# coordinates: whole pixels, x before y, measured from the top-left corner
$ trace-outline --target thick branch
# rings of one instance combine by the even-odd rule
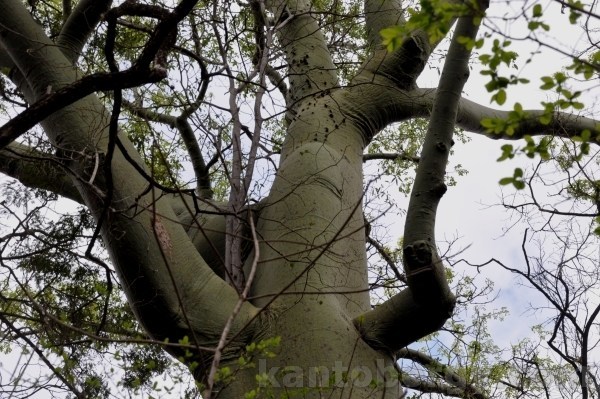
[[[49,94],[41,98],[24,111],[10,120],[0,128],[0,148],[2,148],[55,112],[97,91],[108,91],[116,89],[135,87],[148,83],[157,82],[165,78],[165,71],[158,69],[139,70],[138,68],[133,67],[125,71],[116,73],[98,73],[86,76],[72,83],[53,92],[53,87],[49,85]]]
[[[373,83],[385,86],[395,87],[405,90],[411,89],[416,87],[416,80],[423,70],[430,55],[433,48],[430,44],[426,33],[419,31],[407,38],[399,48],[391,52],[381,46],[377,47],[365,62],[354,79],[352,80],[351,85],[369,83]]]
[[[445,170],[452,141],[452,137],[462,89],[469,76],[468,63],[471,51],[457,41],[461,37],[475,38],[478,30],[478,25],[473,24],[473,16],[460,18],[443,69],[438,95],[435,100],[418,167],[407,213],[404,238],[404,265],[409,287],[380,306],[354,320],[363,335],[364,340],[373,346],[386,348],[391,351],[396,351],[413,341],[433,332],[441,327],[454,310],[455,298],[447,284],[445,269],[435,248],[435,238],[434,233],[437,204],[446,190],[444,182]],[[427,314],[426,319],[421,316]]]
[[[225,223],[227,203],[217,203],[203,199],[199,201],[189,195],[179,194],[175,194],[172,202],[174,211],[199,253],[213,271],[222,278],[225,278],[224,260],[226,233]]]
[[[21,184],[31,188],[46,190],[79,203],[83,203],[83,200],[65,171],[60,165],[58,159],[51,155],[42,153],[28,146],[14,142],[0,150],[0,172],[15,179],[19,180]]]
[[[276,30],[286,56],[288,67],[289,88],[287,101],[292,110],[299,107],[300,102],[314,94],[338,86],[337,70],[333,62],[321,29],[318,22],[312,13],[312,6],[308,0],[281,0],[268,3],[270,9],[275,15],[276,22],[274,29]]]
[[[571,113],[556,111],[552,113],[550,123],[545,124],[541,122],[547,115],[545,110],[524,110],[524,117],[515,121],[512,135],[506,132],[496,133],[490,131],[482,126],[481,121],[485,119],[498,119],[509,120],[511,111],[501,111],[487,107],[463,98],[461,102],[457,119],[457,125],[468,131],[483,134],[489,138],[515,140],[520,139],[527,135],[533,136],[542,135],[570,138],[581,135],[582,131],[588,129],[591,133],[591,141],[600,144],[600,121]]]
[[[382,129],[392,123],[403,121],[415,117],[430,117],[438,89],[426,88],[407,91],[392,87],[388,87],[375,84],[366,84],[348,88],[340,96],[339,100],[348,111],[348,117],[354,119],[357,125],[361,126],[368,142]],[[457,126],[469,132],[480,134],[492,139],[499,139],[516,140],[521,139],[526,135],[534,136],[545,135],[570,138],[580,135],[585,128],[591,132],[591,142],[600,142],[600,121],[571,113],[558,111],[554,112],[549,123],[545,124],[540,121],[541,116],[547,117],[546,111],[530,109],[523,111],[524,118],[515,120],[512,126],[514,130],[511,136],[505,132],[493,133],[480,124],[483,119],[500,119],[507,120],[511,111],[504,111],[485,106],[462,97],[460,101],[456,122]]]
[[[462,97],[460,101],[457,118],[457,126],[467,131],[484,135],[489,138],[496,139],[516,140],[521,139],[526,135],[534,136],[545,135],[559,137],[572,138],[580,135],[582,131],[588,129],[591,133],[591,142],[600,143],[600,121],[589,118],[584,116],[566,112],[556,111],[549,116],[545,110],[526,109],[522,113],[522,117],[516,119],[511,112],[513,111],[504,111],[485,106]],[[432,105],[438,90],[434,89],[416,89],[410,95],[414,99],[413,110],[415,116],[429,116]],[[491,119],[512,120],[511,124],[513,131],[510,135],[506,132],[494,133],[480,124],[483,119]],[[549,123],[541,123],[547,116],[551,117]],[[405,98],[396,98],[397,102],[406,103]]]
[[[77,4],[68,17],[62,28],[60,33],[56,40],[56,44],[60,47],[62,51],[71,62],[75,63],[80,55],[82,50],[93,31],[102,18],[103,14],[108,11],[112,3],[112,0],[80,0]]]
[[[402,15],[403,15],[402,0],[364,0],[364,7],[366,22],[367,38],[369,45],[369,47],[374,48],[381,46],[382,39],[380,35],[381,30],[395,25],[404,22]]]
[[[367,58],[352,81],[353,84],[371,82],[387,86],[396,87],[405,90],[416,87],[416,82],[432,52],[441,40],[431,41],[428,33],[421,29],[416,29],[411,32],[407,32],[404,40],[400,47],[390,52],[382,44],[382,40],[379,33],[382,28],[389,27],[397,24],[402,25],[406,22],[401,17],[402,12],[401,5],[393,0],[380,1],[376,0],[365,0],[365,7],[367,23],[368,38],[372,51]],[[437,27],[441,30],[448,32],[457,19],[450,18],[437,23],[445,25]],[[371,12],[377,10],[379,6],[384,11],[388,11],[387,15],[372,14],[376,18],[369,20]],[[446,3],[455,4],[461,4],[463,0],[447,0]]]

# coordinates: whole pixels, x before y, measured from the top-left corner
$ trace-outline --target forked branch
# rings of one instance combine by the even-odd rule
[[[468,62],[472,51],[459,42],[459,38],[475,38],[479,27],[476,17],[482,17],[487,7],[487,2],[482,2],[479,9],[473,9],[473,15],[460,18],[447,55],[424,143],[407,213],[404,238],[404,265],[409,287],[375,309],[360,316],[355,322],[362,334],[364,340],[373,346],[395,352],[412,342],[439,329],[451,315],[454,308],[455,298],[447,283],[445,269],[437,252],[434,233],[437,206],[446,189],[444,182],[445,170],[449,154],[462,91],[469,75]],[[421,316],[427,314],[426,318]]]

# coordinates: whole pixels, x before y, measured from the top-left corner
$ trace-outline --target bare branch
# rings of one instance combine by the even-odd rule
[[[434,374],[442,378],[445,382],[463,392],[462,393],[461,397],[473,399],[485,399],[488,397],[481,390],[468,382],[458,373],[453,370],[448,366],[441,363],[427,354],[413,349],[403,348],[397,354],[398,357],[408,359],[418,363]]]
[[[133,67],[125,71],[116,73],[98,73],[87,76],[48,95],[41,98],[24,111],[7,122],[0,129],[0,148],[4,147],[53,113],[97,91],[108,91],[120,88],[136,87],[143,84],[160,81],[166,77],[164,70],[154,69],[143,70]]]
[[[374,160],[401,160],[413,162],[418,163],[420,159],[419,157],[411,155],[405,152],[399,153],[383,153],[363,154],[363,162]]]

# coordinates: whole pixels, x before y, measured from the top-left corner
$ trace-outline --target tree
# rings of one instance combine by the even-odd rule
[[[407,16],[402,1],[364,1],[364,14],[359,4],[322,1],[253,1],[245,3],[182,1],[169,7],[158,2],[46,1],[5,0],[0,18],[0,37],[4,108],[10,119],[0,130],[2,172],[36,190],[35,209],[16,210],[30,199],[18,185],[2,206],[18,222],[3,238],[9,255],[1,255],[7,281],[1,320],[7,335],[33,349],[65,389],[76,397],[110,396],[106,383],[88,365],[81,366],[82,352],[70,348],[77,341],[100,353],[122,339],[156,344],[186,365],[207,398],[278,397],[399,398],[405,385],[426,392],[473,398],[490,397],[488,390],[470,381],[469,373],[445,369],[433,358],[405,347],[439,330],[451,316],[456,302],[435,239],[436,208],[446,189],[446,168],[456,126],[494,139],[525,140],[525,148],[501,147],[505,159],[519,152],[549,159],[550,139],[534,140],[536,134],[578,141],[572,161],[587,156],[599,139],[596,120],[560,110],[579,109],[578,94],[567,89],[565,74],[551,76],[544,83],[562,96],[538,110],[525,110],[517,103],[512,111],[499,111],[461,98],[473,52],[484,44],[476,35],[490,5],[485,1],[424,1]],[[370,222],[363,211],[368,184],[363,181],[363,161],[369,158],[392,158],[402,169],[418,162],[402,242],[403,273],[396,266],[399,257],[369,238]],[[522,77],[503,77],[499,68],[517,56],[496,39],[489,55],[480,57],[495,102],[503,105],[508,85],[526,83]],[[380,285],[394,293],[372,308],[366,243],[381,253],[396,277]],[[127,387],[137,387],[154,371],[168,366],[152,346],[118,355],[138,365],[129,370]],[[426,129],[402,130],[394,143],[392,134],[378,144],[383,150],[403,139],[413,151],[365,155],[388,125],[427,117]],[[446,35],[450,39],[437,89],[419,88],[415,82]],[[57,196],[69,198],[85,207],[56,219],[50,229],[39,213]],[[442,379],[416,381],[396,370],[399,355],[428,367]],[[139,335],[113,287],[114,274],[146,336]],[[597,73],[596,58],[575,57],[572,73],[586,75]],[[545,28],[540,3],[529,10],[531,32]],[[587,179],[589,185],[572,196],[597,202],[597,181]],[[579,2],[561,2],[575,21],[587,12]],[[500,183],[524,188],[523,171],[519,169]],[[190,165],[195,177],[185,176],[183,162]],[[226,103],[214,94],[225,91]]]

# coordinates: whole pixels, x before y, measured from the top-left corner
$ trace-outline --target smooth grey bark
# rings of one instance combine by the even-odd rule
[[[60,164],[60,160],[54,156],[48,154],[44,154],[23,144],[16,142],[12,142],[7,146],[0,150],[0,172],[17,180],[22,184],[31,188],[46,190],[79,203],[83,203],[81,196],[76,189],[64,168]]]
[[[112,0],[80,0],[77,4],[74,10],[64,10],[67,18],[56,40],[56,45],[60,47],[65,56],[74,63],[79,57],[93,30],[101,20],[104,13],[108,11],[112,3]]]
[[[268,0],[265,5],[273,13],[277,22],[276,28],[289,68],[287,77],[289,81],[289,87],[287,100],[288,112],[296,113],[304,100],[308,100],[314,95],[328,90],[338,86],[337,69],[333,62],[322,33],[315,17],[312,13],[313,6],[309,0]]]
[[[380,48],[382,46],[381,41],[380,31],[384,29],[404,22],[403,13],[402,1],[398,0],[364,0],[365,23],[368,43],[372,49]]]
[[[469,76],[468,62],[472,51],[459,43],[458,38],[465,37],[475,40],[479,26],[474,24],[474,16],[483,17],[487,8],[487,3],[480,10],[474,10],[473,14],[459,19],[444,65],[437,95],[435,99],[412,190],[405,223],[403,255],[408,288],[395,296],[381,306],[358,317],[355,321],[365,340],[373,345],[395,352],[422,337],[438,330],[453,313],[455,298],[448,285],[444,266],[437,252],[435,237],[435,225],[437,204],[447,189],[444,183],[445,171],[452,142],[452,138],[462,90]],[[423,320],[422,314],[427,314],[427,318]]]

